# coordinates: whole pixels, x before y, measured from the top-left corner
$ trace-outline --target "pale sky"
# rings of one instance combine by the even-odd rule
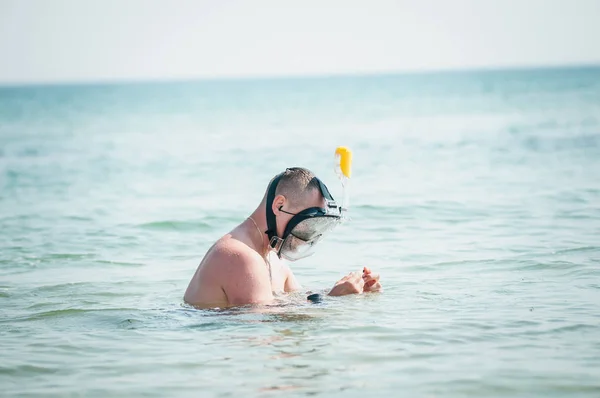
[[[0,83],[226,77],[366,73],[427,70],[585,64],[600,64],[600,0],[409,0],[317,1],[255,0],[249,1],[159,0],[0,0]]]

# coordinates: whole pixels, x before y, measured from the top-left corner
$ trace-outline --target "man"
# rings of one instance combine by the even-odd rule
[[[289,168],[272,179],[260,204],[247,219],[221,238],[209,249],[192,278],[184,296],[185,302],[196,307],[206,308],[225,307],[249,304],[270,304],[274,299],[274,293],[297,291],[301,288],[291,270],[281,259],[295,260],[308,256],[309,251],[322,235],[335,226],[341,219],[342,208],[338,207],[325,186],[312,172],[303,168]],[[381,285],[378,276],[365,267],[362,272],[352,272],[336,283],[328,294],[334,296],[381,291]]]

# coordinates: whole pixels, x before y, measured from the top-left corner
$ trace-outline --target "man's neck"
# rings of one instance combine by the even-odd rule
[[[248,218],[249,220],[250,236],[257,237],[252,240],[258,243],[259,252],[264,258],[268,251],[268,237],[265,232],[267,229],[266,222],[266,218],[264,212],[254,211]],[[258,237],[260,237],[260,243]]]

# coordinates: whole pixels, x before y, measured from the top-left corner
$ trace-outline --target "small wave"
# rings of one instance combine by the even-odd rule
[[[164,221],[159,221],[141,224],[136,227],[143,229],[153,230],[170,231],[197,231],[210,230],[213,226],[209,223],[202,221],[182,221],[166,220]]]
[[[37,320],[67,317],[84,315],[94,313],[108,313],[112,312],[117,313],[124,311],[138,311],[138,309],[132,308],[113,308],[95,309],[73,308],[66,309],[62,309],[46,311],[39,312],[19,319],[17,320],[24,321],[35,321]]]
[[[123,266],[134,267],[146,265],[142,263],[132,262],[115,261],[107,260],[98,260],[94,262],[101,264],[105,264],[113,266]]]
[[[354,208],[355,209],[371,210],[376,211],[383,211],[390,212],[397,211],[398,207],[393,206],[377,205],[366,204],[362,205],[355,205]]]
[[[114,288],[122,287],[124,288],[130,285],[130,282],[126,281],[116,281],[108,283],[95,283],[87,281],[83,281],[79,282],[69,282],[53,284],[41,285],[32,290],[37,294],[63,290],[64,289],[71,289],[75,288],[77,289],[81,288],[82,290],[88,287],[94,287],[97,289],[101,290],[93,294],[99,295],[103,295],[110,296],[112,293],[107,289]]]
[[[417,264],[409,266],[410,268],[414,268],[424,270],[434,270],[440,267],[466,266],[476,265],[495,264],[500,264],[507,261],[506,259],[502,258],[483,258],[481,259],[476,259],[448,261],[437,262],[433,263]]]
[[[16,376],[25,374],[30,376],[37,374],[37,375],[44,374],[52,374],[56,373],[60,371],[60,369],[56,368],[45,367],[32,365],[20,365],[22,366],[8,367],[0,367],[0,374],[12,376]]]
[[[45,311],[40,312],[24,317],[19,320],[24,321],[31,321],[43,319],[64,317],[67,316],[73,316],[83,314],[88,312],[91,310],[81,309],[63,309],[59,310],[55,310]]]
[[[578,323],[576,324],[567,325],[559,327],[539,329],[533,330],[526,330],[521,332],[515,333],[520,335],[527,336],[534,336],[551,335],[553,336],[557,334],[587,330],[592,331],[598,330],[598,326],[589,324]],[[539,323],[531,323],[522,326],[539,326]]]
[[[557,261],[537,262],[533,262],[526,265],[520,265],[518,268],[521,270],[548,270],[550,269],[565,270],[577,268],[581,268],[583,265],[567,261],[561,261],[555,260]]]
[[[69,282],[67,283],[61,283],[50,285],[43,285],[36,288],[34,292],[39,293],[51,292],[61,290],[65,288],[69,288],[86,286],[90,285],[90,282]]]
[[[85,216],[69,215],[71,216],[64,216],[63,219],[64,219],[72,221],[82,221],[89,222],[93,221],[93,218]]]
[[[578,247],[566,249],[559,250],[554,253],[555,254],[575,253],[582,252],[595,251],[600,250],[600,247],[596,246],[581,246],[583,247]]]
[[[586,330],[598,330],[598,326],[589,324],[577,323],[579,324],[575,324],[559,327],[551,330],[552,333],[568,332]]]
[[[204,330],[213,330],[220,329],[224,327],[224,324],[220,322],[205,322],[201,323],[196,323],[185,326],[189,329]]]
[[[95,256],[95,254],[89,253],[52,253],[42,257],[43,260],[50,259],[71,259],[76,260],[83,259],[87,259],[91,258]]]
[[[580,150],[594,150],[600,146],[600,135],[596,134],[583,134],[581,135],[558,137],[548,137],[536,135],[531,135],[523,138],[521,144],[524,149],[534,152],[541,153],[547,153],[559,151]]]

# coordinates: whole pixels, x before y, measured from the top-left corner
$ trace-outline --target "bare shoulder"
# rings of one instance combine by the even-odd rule
[[[272,299],[272,294],[269,276],[265,261],[257,252],[242,242],[236,239],[229,238],[220,240],[213,249],[208,267],[219,282],[228,299],[229,304],[244,304],[265,302]]]
[[[215,306],[219,307],[229,304],[231,292],[231,283],[243,279],[246,274],[251,273],[252,269],[260,258],[257,253],[240,241],[231,237],[231,235],[225,235],[214,244],[205,255],[190,282],[184,295],[184,299],[187,303],[197,306]]]
[[[232,291],[244,290],[246,286],[254,286],[259,289],[270,288],[270,283],[268,272],[265,261],[258,253],[243,242],[234,238],[226,236],[217,241],[208,255],[203,266],[203,274],[209,279],[221,286],[221,287],[229,297]],[[265,286],[265,282],[269,284]]]
[[[252,268],[264,262],[259,254],[244,243],[232,237],[223,237],[212,247],[206,266],[209,268],[214,268],[224,272],[230,272],[247,268]]]

